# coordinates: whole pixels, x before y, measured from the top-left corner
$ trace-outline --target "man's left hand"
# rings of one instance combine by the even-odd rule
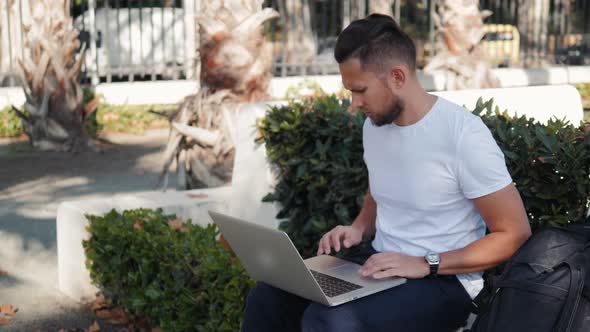
[[[402,277],[412,279],[417,279],[425,277],[430,274],[430,268],[424,257],[418,256],[410,256],[395,252],[386,252],[372,255],[361,268],[359,272],[365,277],[371,276],[376,279],[380,279],[390,277]]]

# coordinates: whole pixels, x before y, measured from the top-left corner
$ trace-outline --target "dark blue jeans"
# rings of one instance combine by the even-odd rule
[[[436,278],[413,279],[400,286],[334,307],[330,307],[310,301],[260,282],[250,291],[247,300],[242,332],[283,332],[292,331],[315,332],[358,332],[362,331],[373,332],[385,331],[390,332],[404,331],[413,332],[436,332],[453,331],[462,326],[469,314],[471,303],[470,297],[455,276],[440,276]],[[371,248],[346,258],[361,264],[375,251]]]

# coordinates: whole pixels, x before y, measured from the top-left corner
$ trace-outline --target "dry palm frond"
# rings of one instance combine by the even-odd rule
[[[433,19],[437,28],[439,36],[436,54],[423,70],[428,73],[440,71],[444,72],[447,79],[446,89],[451,90],[473,88],[484,88],[499,87],[499,82],[491,71],[490,66],[483,52],[478,45],[485,33],[483,19],[491,14],[491,11],[479,11],[479,0],[441,0],[439,4],[438,14],[434,14]]]
[[[78,31],[74,29],[68,11],[69,6],[68,1],[40,0],[18,0],[23,2],[23,29],[25,33],[25,54],[23,59],[19,59],[24,92],[26,97],[25,113],[18,112],[23,121],[25,131],[34,147],[44,150],[77,151],[94,146],[84,131],[83,125],[85,110],[82,90],[78,81],[83,59],[84,49],[79,52],[80,46],[78,38]]]
[[[162,177],[163,185],[167,186],[167,178],[170,168],[175,164],[178,175],[179,186],[183,188],[213,187],[222,185],[230,180],[233,166],[235,129],[238,116],[237,111],[239,103],[262,100],[267,97],[267,90],[271,77],[272,54],[270,45],[266,43],[261,32],[261,25],[268,20],[278,16],[277,12],[269,8],[262,9],[262,0],[217,0],[204,3],[204,7],[198,19],[200,29],[201,91],[185,99],[175,116],[170,119],[172,126],[168,143],[165,150]]]

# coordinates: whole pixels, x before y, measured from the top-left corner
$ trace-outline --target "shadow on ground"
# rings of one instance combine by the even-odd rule
[[[61,201],[94,198],[144,191],[156,190],[163,151],[168,135],[167,129],[148,132],[145,136],[110,135],[106,138],[114,143],[106,145],[103,153],[87,152],[76,154],[49,152],[16,151],[13,147],[0,144],[0,269],[7,271],[8,275],[0,276],[0,303],[8,303],[20,309],[11,326],[1,328],[3,332],[21,331],[25,332],[44,331],[56,331],[60,329],[87,328],[95,319],[85,306],[66,297],[57,290],[56,211]],[[101,331],[117,331],[117,329],[101,324]]]

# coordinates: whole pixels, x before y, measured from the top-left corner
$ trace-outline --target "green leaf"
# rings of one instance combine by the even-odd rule
[[[304,257],[312,256],[319,237],[327,230],[337,225],[348,222],[357,215],[368,186],[368,177],[363,161],[362,128],[365,118],[361,111],[355,114],[346,113],[349,100],[339,100],[333,96],[273,109],[268,114],[261,129],[267,149],[269,161],[281,169],[272,198],[283,207],[277,217],[285,218],[280,227],[288,232],[298,249]],[[524,116],[512,116],[510,110],[501,110],[493,104],[493,100],[484,101],[480,97],[473,112],[480,116],[493,135],[504,154],[508,170],[517,184],[533,226],[537,226],[549,220],[561,220],[576,219],[569,216],[564,217],[566,210],[580,218],[589,195],[590,138],[578,129],[559,120],[552,120],[546,125]],[[284,125],[282,130],[271,132],[268,118]]]

